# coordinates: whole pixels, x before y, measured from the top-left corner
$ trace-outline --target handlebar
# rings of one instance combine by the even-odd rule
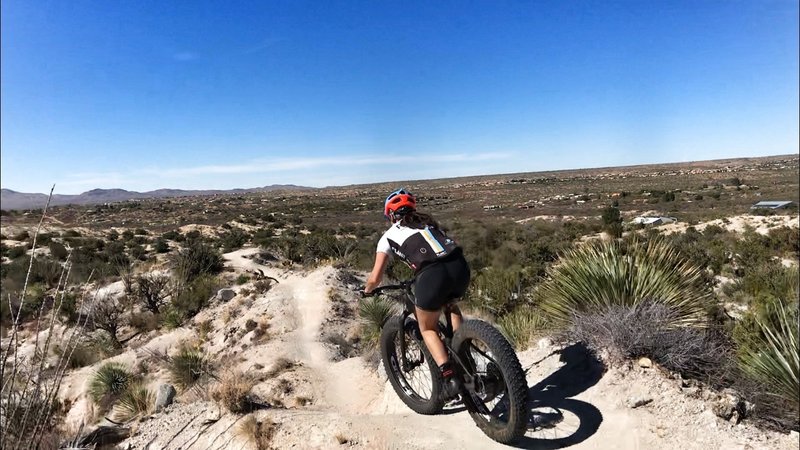
[[[400,290],[408,290],[413,283],[413,279],[402,281],[398,284],[390,285],[386,285],[378,287],[368,294],[362,293],[363,297],[367,297],[381,294],[385,291]]]

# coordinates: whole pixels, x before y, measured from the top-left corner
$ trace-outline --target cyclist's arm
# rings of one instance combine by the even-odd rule
[[[376,252],[376,256],[374,265],[365,287],[364,292],[368,294],[373,290],[380,285],[385,270],[388,264],[390,258],[389,254],[382,252]]]

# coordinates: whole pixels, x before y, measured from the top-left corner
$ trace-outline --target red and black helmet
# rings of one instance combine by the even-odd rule
[[[416,207],[416,199],[411,193],[402,188],[393,192],[387,196],[384,207],[384,216],[388,219],[392,220],[409,212],[413,211]]]

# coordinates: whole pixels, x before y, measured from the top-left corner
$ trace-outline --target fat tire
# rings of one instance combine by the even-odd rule
[[[440,413],[445,403],[442,397],[442,380],[440,372],[425,344],[420,338],[411,337],[421,349],[423,353],[424,360],[427,365],[432,377],[432,383],[431,398],[426,400],[410,397],[403,388],[399,376],[400,367],[395,342],[395,337],[398,333],[405,334],[404,318],[400,316],[394,316],[385,322],[381,333],[380,342],[381,358],[389,380],[399,398],[410,408],[417,413],[425,415],[432,415]]]
[[[462,359],[467,349],[466,344],[473,339],[483,342],[491,352],[499,368],[505,382],[509,397],[509,419],[504,426],[498,426],[489,422],[479,414],[470,395],[464,397],[465,405],[474,421],[485,434],[495,441],[506,444],[512,443],[523,436],[527,428],[527,399],[528,387],[524,371],[512,346],[498,330],[488,323],[480,320],[471,319],[464,321],[454,335],[452,348]]]

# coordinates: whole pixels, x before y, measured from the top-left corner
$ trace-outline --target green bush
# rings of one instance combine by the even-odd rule
[[[360,299],[358,309],[362,332],[361,339],[369,346],[374,346],[378,343],[383,325],[397,310],[394,301],[380,296],[373,296]]]
[[[173,292],[171,303],[172,308],[179,313],[184,319],[192,317],[208,305],[209,301],[220,287],[220,283],[217,277],[208,275],[203,275],[182,286],[177,293]]]
[[[129,370],[123,364],[111,362],[104,364],[96,370],[90,379],[88,392],[93,400],[99,404],[104,398],[109,397],[116,398],[124,392],[133,377]]]
[[[576,313],[595,310],[603,311],[614,305],[635,305],[644,301],[654,301],[668,306],[675,311],[675,324],[702,326],[706,324],[710,297],[710,292],[704,284],[701,270],[693,265],[662,239],[654,239],[646,243],[636,242],[590,242],[567,252],[560,262],[548,271],[548,280],[541,285],[537,293],[544,311],[558,324],[567,324]]]
[[[769,315],[765,314],[756,316],[757,333],[749,334],[746,340],[742,342],[739,354],[739,363],[744,373],[762,386],[768,394],[782,399],[786,409],[783,415],[788,416],[796,426],[798,419],[798,405],[797,400],[800,396],[800,349],[798,345],[798,329],[800,325],[796,298],[787,301],[787,306],[777,302]]]
[[[232,228],[231,230],[220,235],[219,241],[224,253],[226,253],[242,248],[250,239],[250,235],[238,228]]]
[[[547,329],[548,325],[544,317],[539,313],[532,310],[530,306],[523,305],[498,319],[497,323],[498,327],[503,334],[517,350],[523,350],[527,348],[536,336],[540,335]]]
[[[65,261],[68,255],[68,252],[64,245],[55,241],[51,241],[48,246],[52,257],[58,260]]]
[[[211,367],[210,363],[201,350],[183,346],[176,355],[171,357],[168,366],[169,376],[170,382],[183,390],[187,389],[206,378],[210,371]]]
[[[191,282],[195,279],[204,275],[212,275],[220,273],[224,267],[224,261],[220,253],[212,247],[198,240],[188,241],[187,247],[178,252],[172,259],[172,265],[175,273],[179,280],[187,282]]]
[[[114,417],[116,421],[123,422],[127,422],[135,418],[148,414],[154,405],[155,397],[143,384],[138,383],[130,383],[125,390],[120,396],[114,408]]]

